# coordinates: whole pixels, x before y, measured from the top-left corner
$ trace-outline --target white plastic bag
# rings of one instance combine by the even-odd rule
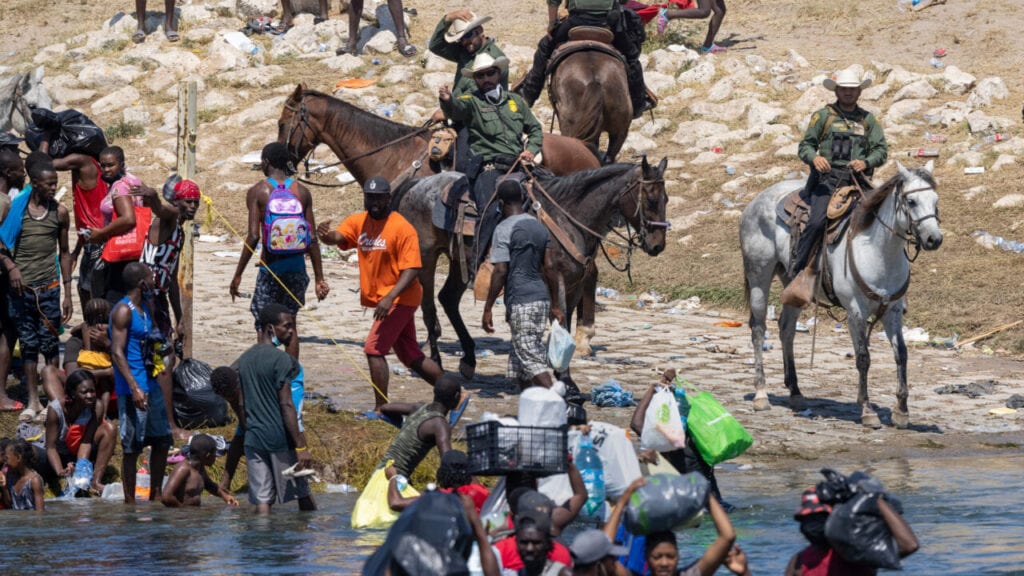
[[[673,394],[668,388],[662,387],[654,395],[645,413],[644,424],[641,437],[641,449],[653,449],[659,452],[668,452],[685,447],[685,436],[676,400]]]
[[[567,408],[564,399],[556,393],[549,389],[541,386],[531,386],[520,394],[518,415],[519,425],[524,426],[558,428],[567,424]]]
[[[565,328],[561,327],[558,321],[554,321],[551,326],[548,347],[548,361],[550,366],[557,372],[562,372],[568,368],[576,346],[572,336]]]
[[[592,421],[590,435],[593,443],[602,461],[604,472],[605,491],[609,501],[616,501],[631,483],[642,475],[638,459],[635,450],[626,430],[608,423]]]

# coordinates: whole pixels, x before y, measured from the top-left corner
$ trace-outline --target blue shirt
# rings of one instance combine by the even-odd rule
[[[125,304],[131,309],[132,319],[128,329],[125,350],[125,354],[130,371],[134,379],[143,392],[148,393],[151,387],[156,384],[156,380],[147,373],[143,353],[146,348],[145,343],[153,326],[153,320],[144,302],[140,307],[136,307],[126,295],[120,302]],[[131,390],[127,381],[115,365],[114,375],[115,385],[115,392],[119,395],[131,396]],[[113,315],[117,308],[116,305],[111,313],[108,331],[112,340]]]

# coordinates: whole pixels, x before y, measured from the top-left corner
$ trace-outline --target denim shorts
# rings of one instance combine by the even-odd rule
[[[43,319],[45,316],[54,330],[59,330],[61,325],[60,285],[48,289],[45,284],[36,288],[36,292],[26,287],[20,295],[9,292],[9,314],[14,320],[21,349],[21,357],[27,362],[36,362],[40,353],[49,361],[59,355],[59,335],[54,334]]]
[[[151,382],[148,394],[148,410],[139,410],[135,405],[130,394],[119,395],[117,399],[121,442],[124,453],[133,454],[140,454],[147,445],[155,448],[170,447],[173,443],[170,425],[161,388],[155,382]]]

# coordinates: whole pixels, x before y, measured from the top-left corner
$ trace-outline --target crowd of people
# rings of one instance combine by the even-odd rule
[[[213,370],[211,385],[233,410],[239,425],[228,447],[223,477],[215,482],[207,469],[218,458],[217,442],[202,433],[190,437],[167,475],[170,450],[188,435],[176,423],[171,399],[177,342],[185,338],[176,269],[188,226],[202,197],[197,183],[180,179],[160,193],[126,170],[125,150],[111,145],[95,156],[76,153],[53,159],[46,139],[22,161],[16,146],[0,148],[0,199],[0,373],[9,372],[14,342],[19,343],[26,404],[10,398],[0,386],[0,410],[21,412],[18,438],[0,441],[0,508],[43,511],[45,489],[61,494],[71,487],[97,496],[119,440],[124,503],[136,503],[139,458],[149,449],[149,499],[171,507],[199,507],[204,490],[236,507],[231,482],[244,455],[250,504],[256,513],[269,513],[274,505],[296,500],[300,511],[318,508],[309,483],[316,477],[302,419],[305,383],[296,316],[305,303],[311,262],[315,297],[329,296],[320,250],[322,243],[358,253],[360,303],[374,312],[364,344],[375,406],[369,415],[399,428],[377,465],[369,484],[353,513],[353,524],[367,510],[402,528],[367,563],[385,574],[584,575],[712,575],[722,566],[736,574],[751,574],[714,473],[691,439],[674,451],[619,455],[639,465],[663,459],[680,474],[696,473],[708,482],[708,496],[702,503],[718,535],[694,561],[683,568],[677,534],[669,530],[631,536],[620,527],[625,508],[646,480],[638,474],[598,520],[600,529],[573,529],[590,495],[580,470],[569,457],[563,494],[554,496],[536,474],[511,473],[493,491],[471,475],[468,455],[452,447],[453,431],[469,399],[456,379],[420,351],[414,317],[425,294],[417,278],[421,265],[416,229],[393,208],[392,183],[376,175],[362,183],[364,208],[335,226],[316,222],[311,192],[294,178],[294,166],[285,143],[270,143],[261,150],[263,178],[246,192],[247,232],[228,295],[240,298],[243,278],[254,258],[257,269],[250,308],[256,341],[230,365]],[[512,341],[506,376],[522,388],[559,389],[545,356],[544,331],[550,319],[565,323],[551,271],[551,240],[545,226],[526,211],[527,193],[515,170],[540,154],[543,129],[529,108],[539,95],[548,58],[574,25],[610,27],[625,58],[635,113],[650,109],[637,56],[645,34],[636,14],[616,1],[567,0],[568,17],[558,19],[559,1],[550,0],[548,33],[538,46],[534,65],[520,86],[509,89],[507,58],[482,28],[490,20],[463,9],[444,15],[429,41],[429,50],[458,64],[452,84],[439,88],[437,117],[447,119],[460,134],[457,168],[469,177],[479,214],[474,265],[488,260],[493,267],[481,320],[484,331],[494,332],[494,306],[502,293]],[[789,276],[809,265],[831,191],[885,162],[887,151],[881,126],[856,103],[865,82],[846,73],[825,82],[838,101],[813,116],[799,153],[813,173],[805,195],[811,218]],[[786,575],[874,574],[874,568],[851,563],[829,545],[824,526],[836,502],[812,490],[804,493],[795,518],[809,545],[791,558]],[[390,400],[387,355],[391,354],[432,387],[432,402],[414,405]],[[436,543],[411,520],[431,508],[452,510],[468,545]],[[659,28],[670,19],[713,16],[703,52],[721,51],[713,42],[725,12],[724,0],[698,0],[694,7],[659,11]],[[917,550],[917,539],[897,509],[880,496],[873,502],[903,557]],[[412,475],[433,449],[441,456],[436,483],[420,493],[409,486]],[[668,370],[640,401],[629,427],[640,435],[653,394],[676,377]],[[388,1],[403,56],[416,54],[404,26],[401,0]],[[571,423],[582,436],[598,425],[626,434],[610,424],[588,422],[579,406],[568,405]],[[361,0],[349,6],[350,41],[341,51],[356,53]],[[62,172],[71,172],[73,210],[69,211],[55,196]],[[71,319],[77,298],[83,317],[60,350],[62,327]],[[178,39],[172,1],[167,2],[164,28],[169,41]],[[143,42],[146,0],[136,0],[140,26],[132,40]],[[283,1],[285,27],[292,23],[290,0]],[[443,558],[444,571],[430,570],[431,557]],[[320,18],[327,18],[327,1],[320,1]],[[77,234],[71,247],[71,213]]]

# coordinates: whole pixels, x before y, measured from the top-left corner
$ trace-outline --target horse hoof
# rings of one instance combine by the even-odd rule
[[[462,376],[465,380],[470,381],[474,378],[475,374],[475,366],[470,365],[464,360],[460,360],[459,371]]]
[[[768,396],[760,397],[755,396],[754,401],[754,407],[755,411],[766,411],[770,410],[771,406],[769,400],[767,397]]]
[[[893,410],[892,415],[892,420],[893,424],[896,428],[901,430],[908,429],[910,424],[909,413],[907,412],[902,412],[898,410]]]
[[[797,411],[803,410],[805,405],[805,400],[803,396],[799,394],[795,394],[790,396],[789,401],[789,405],[792,410]]]
[[[862,425],[869,428],[876,429],[880,429],[882,426],[880,419],[877,414],[873,413],[866,413],[862,415]]]

